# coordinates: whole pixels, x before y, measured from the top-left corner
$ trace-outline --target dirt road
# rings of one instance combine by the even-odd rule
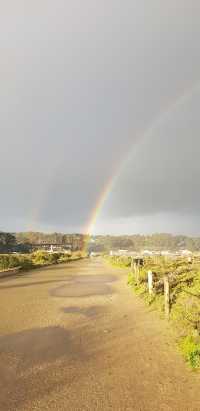
[[[194,373],[189,370],[176,350],[173,339],[166,327],[166,323],[158,318],[158,314],[148,310],[138,298],[134,296],[126,284],[126,274],[121,270],[104,265],[100,260],[87,260],[66,265],[55,266],[0,281],[0,411],[64,410],[68,411],[123,410],[159,411],[166,410],[200,410],[200,375]]]

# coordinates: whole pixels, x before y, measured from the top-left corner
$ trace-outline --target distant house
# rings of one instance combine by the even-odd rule
[[[163,250],[163,252],[162,250],[160,254],[163,256],[169,256],[172,254],[167,250]]]
[[[191,256],[192,254],[192,252],[188,250],[184,249],[186,250],[180,250],[181,255],[187,257]]]
[[[59,245],[59,246],[52,245],[51,244],[50,249],[46,250],[50,253],[63,253],[68,255],[71,256],[72,252],[70,248],[67,248]]]
[[[148,250],[144,250],[140,253],[144,256],[152,256],[154,254],[153,251]]]
[[[125,249],[121,249],[117,250],[111,250],[110,252],[110,256],[130,256],[135,252],[131,252]]]
[[[127,255],[128,251],[127,249],[119,249],[118,251],[119,255],[123,255],[121,256],[126,255]]]

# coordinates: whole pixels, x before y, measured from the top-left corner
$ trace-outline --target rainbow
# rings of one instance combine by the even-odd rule
[[[131,158],[136,146],[143,141],[148,138],[153,137],[153,133],[155,132],[158,127],[164,124],[169,120],[173,113],[177,110],[193,97],[194,93],[198,93],[200,90],[200,80],[194,84],[188,89],[184,91],[180,96],[180,94],[171,102],[169,104],[166,109],[161,111],[154,121],[139,135],[136,138],[133,144],[129,153],[121,162],[116,173],[112,174],[104,186],[102,191],[91,214],[90,218],[88,222],[84,231],[89,237],[93,234],[96,222],[99,215],[104,205],[104,204],[127,163]]]
[[[100,213],[109,194],[112,190],[112,188],[115,182],[116,174],[112,175],[111,175],[109,179],[104,186],[104,187],[98,199],[95,207],[93,210],[88,222],[87,223],[85,229],[83,230],[88,236],[92,235],[94,230],[97,219]]]
[[[88,237],[92,235],[94,231],[96,222],[101,211],[109,195],[117,181],[123,170],[132,157],[135,149],[141,142],[148,138],[153,138],[155,132],[158,127],[163,125],[171,118],[172,114],[181,107],[193,97],[194,93],[198,93],[200,89],[200,81],[193,83],[191,87],[178,94],[167,106],[164,110],[162,109],[153,121],[142,132],[135,136],[134,142],[128,152],[128,154],[123,157],[119,163],[118,167],[112,173],[105,184],[96,202],[95,206],[92,211],[89,219],[83,228],[83,233],[87,235]],[[36,208],[32,214],[32,223],[29,228],[34,228],[34,224],[39,219],[40,209]],[[41,197],[46,197],[49,185]]]

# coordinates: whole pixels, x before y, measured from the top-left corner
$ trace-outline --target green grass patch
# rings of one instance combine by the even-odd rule
[[[192,336],[187,336],[183,338],[182,338],[179,343],[179,347],[182,354],[189,365],[194,369],[199,369],[200,367],[200,342],[196,342],[194,337]]]
[[[194,369],[200,369],[200,265],[198,261],[194,261],[192,264],[183,259],[178,259],[174,260],[157,256],[156,258],[145,258],[143,267],[140,268],[139,276],[137,280],[132,272],[128,272],[128,285],[133,289],[134,293],[144,300],[146,304],[159,311],[162,317],[164,317],[164,286],[163,279],[164,275],[168,274],[170,281],[170,324],[174,329],[179,340],[179,347],[182,354],[190,366]],[[147,284],[148,270],[153,271],[154,283],[154,293],[149,296]],[[109,257],[109,260],[116,266],[127,268],[129,260],[125,256],[126,265],[121,257]]]

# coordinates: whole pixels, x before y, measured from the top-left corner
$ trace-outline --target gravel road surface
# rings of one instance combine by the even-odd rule
[[[200,410],[200,375],[190,371],[177,351],[174,339],[165,321],[159,319],[158,313],[150,312],[126,285],[127,274],[122,270],[108,266],[98,259],[74,262],[25,273],[14,277],[0,280],[0,411],[60,410],[73,411],[117,410],[164,411],[174,410],[187,411]]]

